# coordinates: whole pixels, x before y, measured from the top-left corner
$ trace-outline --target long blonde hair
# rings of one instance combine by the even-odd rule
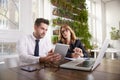
[[[70,43],[74,43],[76,39],[76,36],[74,32],[70,27],[71,26],[69,26],[65,24],[66,25],[62,25],[60,29],[60,34],[59,37],[61,42],[62,40],[62,43],[66,44],[67,42],[65,38],[63,36],[62,32],[62,28],[68,29],[69,30],[71,34],[70,38],[70,40],[71,38]]]

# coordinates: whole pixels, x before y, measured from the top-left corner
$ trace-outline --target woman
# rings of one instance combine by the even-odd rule
[[[62,27],[61,25],[60,32],[60,38],[59,43],[66,44],[70,45],[70,49],[69,47],[66,57],[73,58],[85,57],[89,56],[88,55],[83,46],[82,45],[81,41],[78,39],[77,40],[74,32],[68,25],[63,25]]]

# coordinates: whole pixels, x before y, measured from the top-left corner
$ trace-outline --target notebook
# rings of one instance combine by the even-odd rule
[[[107,48],[108,47],[109,39],[105,39],[103,44],[96,59],[92,58],[90,58],[78,59],[65,63],[60,65],[61,68],[73,69],[87,71],[93,71],[100,63],[101,62]]]

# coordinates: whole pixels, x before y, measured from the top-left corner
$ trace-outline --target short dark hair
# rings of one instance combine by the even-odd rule
[[[45,24],[49,25],[49,20],[42,18],[37,18],[35,21],[34,25],[39,26],[40,26],[41,23],[45,23]]]

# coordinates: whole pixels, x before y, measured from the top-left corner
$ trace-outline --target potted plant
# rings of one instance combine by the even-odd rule
[[[112,40],[116,40],[120,39],[120,30],[116,29],[115,27],[111,27],[112,31],[110,32],[111,38]]]
[[[52,43],[55,44],[58,42],[58,35],[53,35],[52,38]]]
[[[112,31],[110,32],[111,40],[111,45],[113,48],[120,49],[120,29],[116,29],[116,27],[111,27]]]

